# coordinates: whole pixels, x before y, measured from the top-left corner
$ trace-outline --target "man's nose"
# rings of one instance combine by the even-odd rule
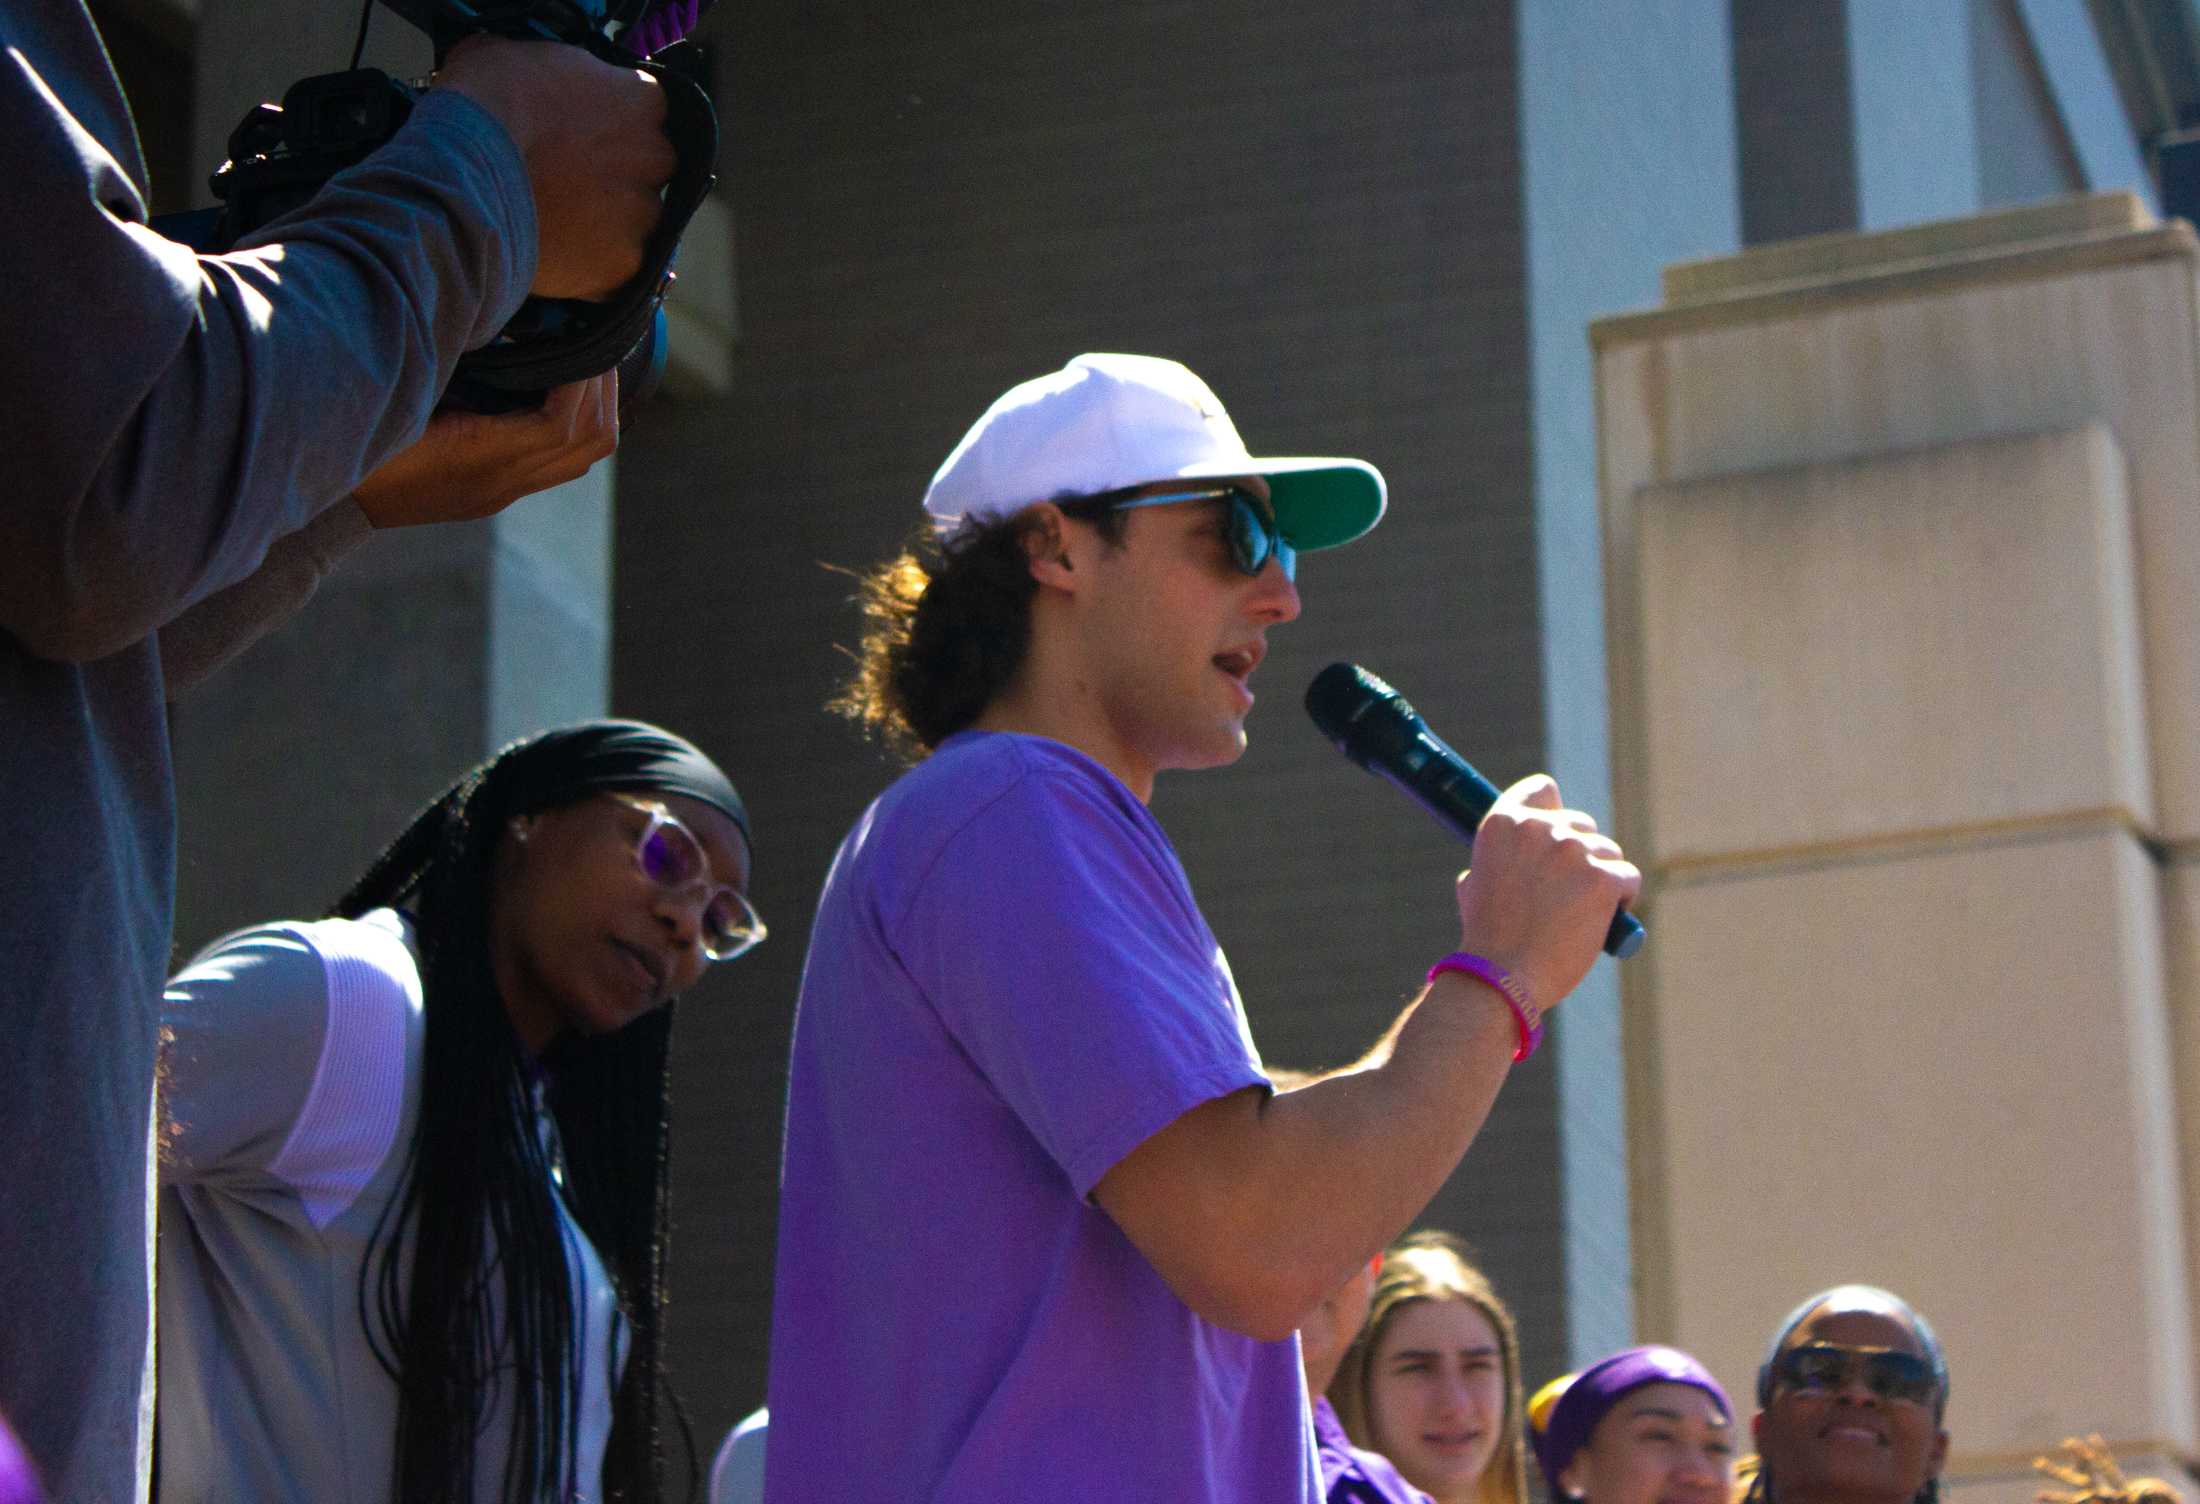
[[[1255,610],[1267,619],[1280,623],[1292,621],[1300,615],[1302,604],[1294,581],[1284,573],[1281,563],[1271,558],[1263,567],[1256,581]]]

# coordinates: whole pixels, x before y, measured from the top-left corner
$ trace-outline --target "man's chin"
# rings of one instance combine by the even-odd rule
[[[1204,767],[1221,767],[1231,765],[1243,757],[1248,747],[1248,739],[1241,724],[1232,728],[1230,732],[1217,738],[1211,750],[1212,757],[1198,765]]]

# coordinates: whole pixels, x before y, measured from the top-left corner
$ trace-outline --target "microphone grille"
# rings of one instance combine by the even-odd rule
[[[1337,662],[1320,671],[1310,683],[1305,696],[1306,710],[1318,729],[1350,759],[1365,764],[1369,737],[1368,712],[1379,706],[1392,709],[1394,714],[1377,719],[1405,723],[1415,719],[1413,711],[1395,689],[1365,668],[1349,662]]]
[[[1328,664],[1307,687],[1307,714],[1343,755],[1372,771],[1407,748],[1422,733],[1421,716],[1396,690],[1358,664]]]

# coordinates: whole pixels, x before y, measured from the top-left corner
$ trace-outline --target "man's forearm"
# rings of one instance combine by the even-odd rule
[[[1407,1227],[1455,1168],[1481,1126],[1507,1074],[1517,1034],[1510,1012],[1491,988],[1448,973],[1411,1005],[1362,1064],[1284,1094],[1240,1093],[1199,1106],[1128,1155],[1096,1188],[1096,1197],[1187,1303],[1211,1320],[1260,1337],[1282,1337],[1357,1267]]]

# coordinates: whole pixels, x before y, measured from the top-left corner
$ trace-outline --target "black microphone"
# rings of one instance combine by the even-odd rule
[[[1382,679],[1355,664],[1338,661],[1317,674],[1306,692],[1306,709],[1316,725],[1352,762],[1392,783],[1471,847],[1481,820],[1499,798],[1499,790],[1431,730],[1404,697]],[[1616,912],[1604,942],[1604,952],[1622,960],[1638,951],[1646,938],[1644,926],[1622,906]]]

